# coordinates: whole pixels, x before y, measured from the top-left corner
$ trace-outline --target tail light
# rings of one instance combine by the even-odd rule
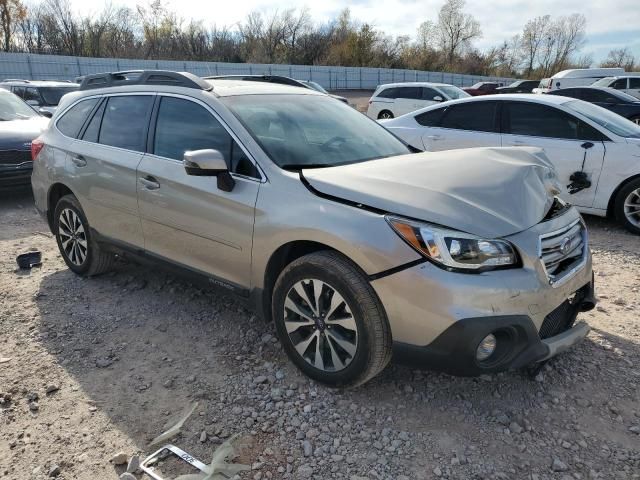
[[[31,142],[31,153],[32,161],[35,161],[37,157],[45,145],[43,141],[37,138]]]

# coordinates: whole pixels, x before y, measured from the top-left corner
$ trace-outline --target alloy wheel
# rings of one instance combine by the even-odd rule
[[[640,125],[640,117],[637,117],[631,120],[637,125]]]
[[[358,328],[351,309],[344,298],[334,287],[323,281],[316,279],[304,279],[294,284],[286,295],[284,307],[284,324],[290,340],[296,351],[307,363],[320,370],[330,372],[337,372],[347,367],[355,356],[358,344]]]
[[[624,214],[627,220],[633,225],[640,228],[640,188],[634,190],[629,193],[624,202]]]
[[[390,113],[388,112],[384,112],[380,114],[379,118],[382,119],[392,119],[393,117],[394,116]]]
[[[86,260],[88,249],[88,245],[86,233],[80,217],[71,208],[64,208],[60,214],[58,224],[58,232],[63,251],[68,260],[76,266],[81,266]]]

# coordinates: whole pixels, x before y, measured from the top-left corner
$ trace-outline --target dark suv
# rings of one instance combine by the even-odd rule
[[[15,94],[37,110],[44,116],[51,117],[59,103],[63,95],[75,91],[79,88],[78,84],[68,82],[48,81],[50,80],[35,81],[19,79],[8,79],[0,82],[0,88],[10,91]]]

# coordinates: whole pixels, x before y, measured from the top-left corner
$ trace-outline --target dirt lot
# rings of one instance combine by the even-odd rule
[[[0,478],[116,479],[126,468],[109,462],[117,452],[149,454],[148,441],[163,431],[169,419],[196,400],[199,405],[173,443],[207,463],[215,447],[232,434],[241,434],[242,447],[239,460],[254,467],[240,478],[449,479],[623,479],[640,478],[640,240],[605,220],[589,218],[600,305],[596,311],[581,315],[593,327],[586,342],[549,363],[534,381],[520,372],[465,379],[392,365],[371,383],[352,391],[333,391],[306,379],[291,366],[274,338],[273,326],[262,323],[232,298],[216,291],[200,289],[162,271],[124,263],[112,274],[85,280],[68,271],[44,222],[37,216],[29,193],[0,196]],[[43,252],[43,266],[26,273],[16,270],[15,255],[35,248]]]

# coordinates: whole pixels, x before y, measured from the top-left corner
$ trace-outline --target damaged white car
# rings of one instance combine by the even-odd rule
[[[46,132],[33,143],[34,169],[32,184],[37,207],[46,217],[68,267],[79,275],[94,275],[109,270],[115,254],[146,258],[159,265],[165,264],[246,298],[265,319],[274,321],[282,345],[293,362],[311,378],[333,385],[358,385],[370,379],[386,366],[394,352],[422,365],[460,375],[476,375],[539,364],[582,340],[589,330],[585,323],[574,323],[579,312],[594,308],[592,268],[587,231],[578,211],[556,197],[558,191],[552,167],[538,149],[487,149],[417,154],[375,122],[338,101],[311,90],[246,81],[204,80],[189,74],[153,71],[93,75],[86,77],[78,93],[67,95]]]

